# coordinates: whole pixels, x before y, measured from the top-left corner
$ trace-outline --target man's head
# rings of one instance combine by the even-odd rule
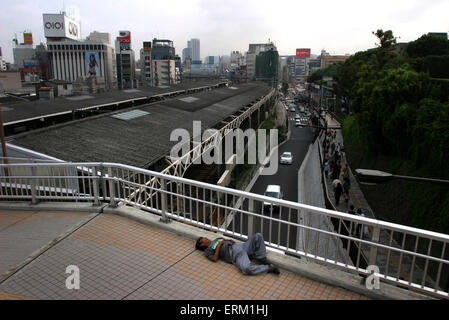
[[[208,238],[204,237],[199,237],[196,242],[195,247],[197,249],[203,251],[209,246],[211,242]]]

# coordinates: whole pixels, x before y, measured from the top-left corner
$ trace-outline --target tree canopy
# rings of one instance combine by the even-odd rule
[[[344,101],[351,101],[352,114],[347,116],[343,123],[344,142],[360,144],[367,155],[383,155],[400,161],[407,170],[407,175],[424,176],[449,180],[449,171],[446,166],[449,149],[449,77],[449,43],[447,39],[424,35],[415,41],[409,43],[402,54],[396,43],[392,30],[384,31],[380,29],[373,33],[379,40],[376,48],[354,54],[334,71],[334,92]],[[449,233],[449,190],[427,199],[416,199],[413,217],[422,223],[421,227],[430,227],[443,232]],[[439,210],[438,220],[426,221],[425,217],[432,215],[431,211]],[[312,75],[309,79],[316,79],[330,70],[322,70],[316,75]],[[430,194],[431,187],[423,186],[420,192]],[[439,201],[436,205],[430,201]]]

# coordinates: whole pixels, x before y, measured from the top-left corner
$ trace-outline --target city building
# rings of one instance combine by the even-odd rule
[[[64,12],[59,14],[43,14],[44,26],[44,34],[47,40],[47,49],[49,53],[50,70],[51,76],[49,78],[79,83],[79,87],[88,87],[90,92],[94,92],[112,89],[116,86],[116,77],[114,49],[111,43],[109,33],[92,32],[85,40],[81,39],[80,23],[66,16]]]
[[[276,87],[278,83],[279,71],[279,54],[275,48],[270,48],[269,50],[263,51],[259,53],[256,57],[256,71],[255,80],[267,82],[266,83],[273,87]]]
[[[309,75],[310,75],[315,72],[321,69],[321,59],[315,58],[317,59],[309,59],[308,64]]]
[[[256,76],[256,56],[263,52],[271,50],[277,51],[277,49],[273,42],[268,42],[270,43],[253,44],[249,44],[249,49],[246,54],[247,76],[249,81],[250,80],[255,80]]]
[[[0,93],[2,93],[6,91],[8,92],[20,90],[22,88],[21,77],[20,72],[16,71],[0,71]]]
[[[296,49],[295,62],[295,81],[297,84],[300,83],[305,83],[308,75],[309,75],[308,62],[310,58],[311,54],[311,49],[309,48],[299,48],[301,49]]]
[[[339,63],[343,63],[351,56],[347,55],[343,56],[344,55],[333,55],[335,56],[328,55],[330,56],[321,56],[321,68],[326,68],[333,64]]]
[[[232,51],[230,55],[230,69],[233,70],[238,70],[241,65],[245,65],[244,60],[244,56],[241,52],[237,51]]]
[[[196,38],[192,38],[188,43],[188,46],[191,50],[191,57],[193,61],[199,61],[201,60],[200,49],[200,40]]]
[[[151,70],[151,80],[153,86],[169,86],[177,83],[176,71],[175,50],[173,45],[173,41],[165,39],[153,39],[151,59],[152,63]]]
[[[144,85],[151,86],[151,61],[152,45],[151,41],[146,41],[144,42],[143,43],[143,47],[140,51],[140,63],[139,67],[141,71],[141,74],[140,79],[143,84]]]
[[[6,62],[3,58],[2,53],[2,49],[0,46],[0,71],[5,71],[7,70],[7,66]]]
[[[118,89],[128,89],[138,87],[135,68],[136,70],[135,56],[134,52],[131,47],[131,35],[130,31],[119,31],[119,35],[116,39],[115,44],[116,59],[117,77],[117,81]]]
[[[24,61],[30,60],[34,58],[35,56],[35,50],[32,45],[28,44],[20,44],[16,42],[15,41],[15,45],[13,48],[13,52],[14,66],[17,70],[18,69],[24,68]]]
[[[187,48],[182,49],[182,63],[185,67],[186,70],[190,70],[190,68],[194,63],[197,67],[197,65],[201,64],[200,45],[200,40],[196,38],[187,41]],[[184,65],[189,64],[189,68],[188,68]],[[193,69],[199,69],[197,68],[193,67],[195,68]],[[188,62],[186,61],[191,60]]]
[[[189,48],[184,48],[182,51],[182,63],[185,64],[186,64],[187,60],[191,60],[190,61],[192,60],[191,56],[192,58],[191,52],[191,48],[187,47]]]

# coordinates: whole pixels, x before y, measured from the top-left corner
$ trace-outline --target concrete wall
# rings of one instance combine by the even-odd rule
[[[319,142],[317,139],[314,144],[310,146],[307,154],[299,171],[298,176],[299,183],[298,188],[299,193],[298,198],[299,202],[310,205],[325,208],[324,195],[321,180],[321,175],[322,175],[319,156]]]
[[[326,208],[323,188],[322,183],[322,174],[319,153],[319,139],[316,139],[315,143],[309,147],[309,150],[298,172],[298,202],[304,204],[324,208]],[[306,252],[324,257],[326,250],[328,246],[328,258],[346,263],[345,251],[342,247],[341,241],[338,245],[338,257],[336,257],[337,240],[333,237],[328,240],[327,237],[321,235],[317,237],[316,232],[301,229],[299,232],[298,243],[298,247]],[[322,215],[301,211],[302,224],[319,229],[333,231],[334,227],[326,217]],[[318,237],[318,246],[315,243]],[[316,263],[322,264],[320,261]]]

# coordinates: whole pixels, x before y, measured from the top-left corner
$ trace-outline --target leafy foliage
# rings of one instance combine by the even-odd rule
[[[406,171],[406,175],[449,179],[449,171],[446,167],[447,157],[449,153],[449,81],[433,78],[438,77],[449,77],[449,41],[431,36],[424,36],[408,45],[405,56],[395,49],[396,40],[391,31],[378,30],[374,35],[380,40],[377,48],[357,53],[349,58],[344,64],[340,65],[334,77],[334,92],[342,99],[351,100],[353,113],[343,121],[343,133],[346,143],[359,146],[369,155],[385,155],[393,159],[400,159],[401,169]],[[410,189],[409,199],[413,203],[410,221],[418,226],[449,233],[449,188],[438,188],[432,185],[423,185]]]

